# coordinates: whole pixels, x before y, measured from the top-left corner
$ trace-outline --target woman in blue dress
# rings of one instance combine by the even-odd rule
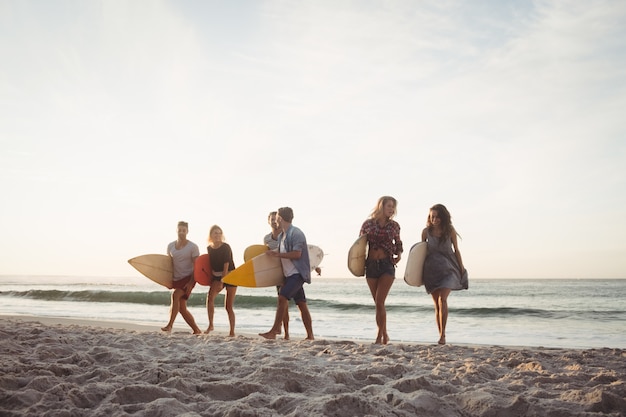
[[[430,209],[426,227],[422,232],[422,241],[427,242],[428,252],[424,265],[423,280],[427,293],[431,294],[434,302],[436,319],[440,337],[438,344],[446,344],[446,336],[445,332],[448,314],[447,298],[452,290],[468,289],[468,276],[463,264],[457,241],[457,233],[451,222],[450,213],[444,205],[436,204]]]

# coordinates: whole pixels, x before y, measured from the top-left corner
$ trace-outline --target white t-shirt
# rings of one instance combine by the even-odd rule
[[[282,263],[283,271],[284,276],[287,277],[299,273],[296,267],[293,262],[289,259],[284,258],[280,258]],[[285,234],[283,234],[283,237],[280,242],[280,251],[281,253],[285,253],[286,251],[284,243],[285,239]]]
[[[186,245],[180,249],[176,249],[176,241],[172,242],[168,245],[167,251],[168,255],[172,257],[173,263],[173,280],[176,281],[190,276],[193,274],[194,266],[194,259],[199,256],[199,249],[196,244],[188,240]]]

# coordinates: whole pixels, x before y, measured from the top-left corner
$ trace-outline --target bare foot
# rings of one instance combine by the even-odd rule
[[[304,339],[305,340],[314,340],[314,337],[313,336],[309,336]]]
[[[286,333],[284,337],[284,340],[289,340],[290,338],[288,333]]]
[[[213,326],[209,326],[205,332],[203,333],[207,334],[211,333],[209,332],[212,331],[214,330],[214,327]]]
[[[271,331],[265,333],[262,333],[258,334],[266,339],[272,339],[270,340],[276,339],[276,333]]]
[[[195,330],[191,333],[194,335],[199,335],[203,334],[201,330],[199,329]]]
[[[171,326],[164,326],[166,327],[162,327],[161,330],[164,332],[171,332],[172,328]]]
[[[438,344],[442,345],[446,344],[446,340],[445,336],[441,336],[438,342]]]
[[[230,332],[229,337],[235,337],[236,336],[235,333],[231,333]]]

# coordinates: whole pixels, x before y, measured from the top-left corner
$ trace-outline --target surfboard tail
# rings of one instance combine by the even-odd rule
[[[222,279],[222,282],[232,285],[247,287],[257,287],[256,283],[255,274],[254,262],[252,260],[245,263],[229,273]]]

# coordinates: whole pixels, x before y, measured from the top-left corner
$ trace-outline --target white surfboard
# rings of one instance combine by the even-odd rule
[[[404,278],[405,282],[409,285],[418,287],[423,285],[423,272],[424,264],[427,254],[427,242],[419,242],[411,247],[407,260]]]
[[[320,247],[313,245],[308,244],[308,249],[310,262],[310,266],[312,271],[316,268],[319,267],[324,257],[324,253],[322,249]]]
[[[308,244],[308,248],[311,270],[313,270],[319,266],[324,258],[324,254],[323,250],[319,247],[314,245]],[[247,247],[244,252],[244,262],[246,262],[261,254],[265,253],[269,248],[265,245],[256,244],[258,245],[252,245]]]
[[[172,259],[170,256],[161,254],[146,254],[128,260],[129,264],[133,266],[138,271],[151,280],[170,289],[173,288],[173,268]]]
[[[348,268],[353,275],[360,277],[365,275],[365,265],[367,246],[367,235],[362,235],[355,241],[349,250],[348,257]]]

